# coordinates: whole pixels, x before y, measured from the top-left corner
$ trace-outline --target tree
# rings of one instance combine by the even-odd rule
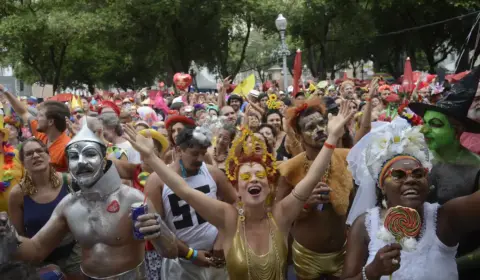
[[[3,13],[0,28],[1,47],[5,50],[1,59],[2,64],[12,65],[16,74],[19,78],[31,83],[39,82],[52,84],[55,92],[62,83],[62,75],[68,60],[70,49],[79,47],[83,43],[93,40],[110,30],[114,29],[117,22],[106,20],[105,13],[102,9],[80,9],[80,4],[87,5],[76,1],[41,1],[37,2],[8,1],[8,11]]]

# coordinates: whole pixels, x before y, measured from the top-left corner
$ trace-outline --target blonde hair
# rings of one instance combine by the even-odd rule
[[[25,174],[22,180],[19,184],[20,187],[24,195],[31,196],[37,193],[37,189],[34,184],[31,175],[27,172],[25,172]],[[55,170],[51,165],[49,168],[49,175],[52,186],[55,190],[61,186],[61,182],[57,175],[56,171]]]

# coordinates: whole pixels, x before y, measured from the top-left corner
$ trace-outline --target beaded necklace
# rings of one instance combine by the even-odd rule
[[[253,251],[248,243],[246,231],[244,211],[243,206],[244,206],[243,202],[238,202],[237,207],[241,224],[243,228],[243,238],[245,245],[245,251],[247,264],[248,274],[248,280],[257,279],[271,279],[272,276],[276,275],[276,271],[279,271],[280,275],[280,279],[284,279],[279,253],[279,249],[275,241],[275,233],[271,221],[273,218],[271,211],[267,213],[267,218],[269,229],[269,234],[270,236],[269,241],[270,243],[269,250],[266,254],[259,256]],[[273,258],[271,254],[274,254]],[[252,257],[254,260],[252,263]]]

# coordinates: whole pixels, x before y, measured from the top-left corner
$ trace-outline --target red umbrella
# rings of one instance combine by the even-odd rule
[[[298,48],[296,55],[294,63],[293,91],[293,97],[294,95],[295,97],[299,90],[299,81],[301,77],[302,73],[302,72],[301,51]]]
[[[402,84],[403,88],[404,89],[408,92],[412,92],[414,90],[415,86],[413,79],[413,73],[411,65],[410,59],[411,58],[407,57],[404,67],[404,76]]]
[[[72,96],[74,96],[70,93],[61,93],[63,94],[58,94],[48,99],[49,100],[63,102],[70,102],[72,100]]]

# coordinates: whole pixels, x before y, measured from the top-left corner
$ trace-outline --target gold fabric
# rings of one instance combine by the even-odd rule
[[[341,251],[332,253],[321,254],[310,250],[304,247],[296,241],[294,239],[292,246],[292,256],[296,275],[304,279],[316,279],[323,275],[329,275],[337,277],[341,277],[344,261],[344,257],[346,253],[346,247],[344,246]]]
[[[285,280],[286,264],[288,249],[285,242],[283,234],[279,230],[273,218],[269,214],[270,234],[270,248],[268,253],[259,256],[254,253],[242,237],[244,230],[240,217],[237,222],[237,231],[235,235],[230,249],[226,257],[226,264],[230,280]]]
[[[336,148],[333,153],[330,164],[330,172],[328,176],[327,185],[331,188],[330,199],[333,208],[338,215],[346,215],[348,209],[350,192],[353,190],[353,181],[351,173],[347,168],[347,163],[346,158],[350,149],[346,149]],[[281,174],[291,186],[296,186],[305,176],[307,171],[304,169],[305,152],[303,152],[291,159],[279,165],[278,169]]]

